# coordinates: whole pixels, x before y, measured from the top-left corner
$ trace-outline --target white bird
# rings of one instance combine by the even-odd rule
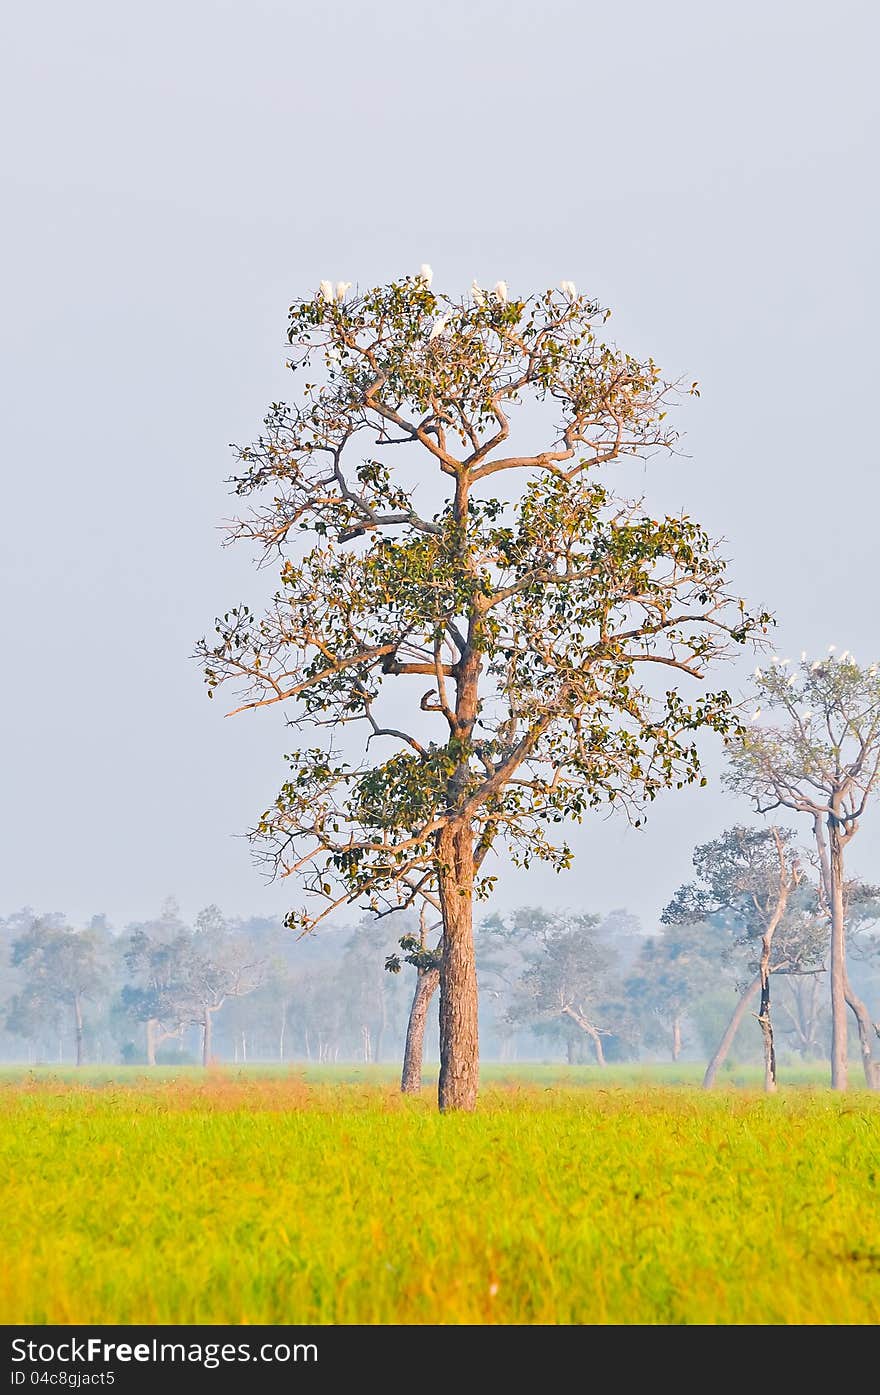
[[[788,680],[787,686],[791,687],[795,685],[797,681],[797,674],[793,673]]]
[[[828,653],[833,654],[836,649],[836,644],[832,644],[828,646]]]
[[[811,672],[815,672],[821,668],[823,661],[817,660],[811,664],[810,669]]]
[[[770,662],[772,666],[777,666],[780,661],[777,656],[772,656]]]
[[[801,663],[806,662],[807,658],[807,653],[805,650],[801,652]]]
[[[506,303],[508,299],[508,290],[507,283],[500,279],[493,288],[493,293],[502,303]]]
[[[878,671],[878,665],[874,664],[868,667],[868,672],[869,676],[875,676]]]
[[[754,677],[759,680],[762,679],[763,675],[762,669],[758,665],[754,671]]]
[[[575,301],[577,294],[576,287],[574,282],[569,280],[564,280],[559,283],[559,290],[571,301]]]
[[[320,282],[319,293],[322,299],[328,303],[332,303],[334,299],[334,291],[332,282],[328,280],[323,280]]]
[[[791,662],[789,658],[786,657],[779,660],[780,666],[788,666]]]
[[[485,293],[474,278],[471,284],[471,294],[474,301],[478,306],[482,306],[485,302]]]
[[[845,662],[849,653],[849,650],[844,650],[839,656],[839,662]]]
[[[429,264],[423,263],[420,267],[416,280],[425,284],[426,287],[430,288],[433,277],[433,270]]]
[[[760,718],[762,710],[760,706],[753,712],[751,720],[754,722]]]
[[[444,331],[451,317],[451,312],[447,312],[434,321],[429,337],[429,342],[439,337]]]
[[[347,292],[351,287],[352,283],[340,281],[336,283],[335,295],[336,301],[341,304],[344,300]]]

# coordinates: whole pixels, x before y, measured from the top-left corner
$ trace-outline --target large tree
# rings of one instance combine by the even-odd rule
[[[810,662],[806,656],[792,669],[788,660],[775,660],[754,674],[760,702],[751,726],[733,738],[730,786],[750,796],[760,813],[788,809],[804,814],[811,820],[830,923],[830,977],[832,1024],[831,1068],[833,1089],[846,1090],[848,1082],[846,1005],[850,1006],[856,1018],[867,1087],[880,1088],[872,1047],[874,1029],[870,1013],[849,979],[846,954],[846,891],[845,850],[859,829],[861,820],[880,782],[880,678],[876,664],[863,668],[845,651],[838,657],[833,647],[826,658]]]
[[[704,679],[714,660],[764,626],[727,588],[724,563],[701,527],[686,516],[660,517],[617,493],[611,462],[672,448],[676,437],[665,419],[672,391],[652,360],[641,361],[600,339],[607,312],[571,285],[526,298],[510,296],[504,283],[457,300],[434,291],[425,267],[420,274],[357,295],[328,283],[290,308],[291,367],[305,376],[297,403],[272,405],[259,440],[239,450],[235,494],[254,503],[231,531],[280,561],[280,586],[264,614],[239,604],[217,621],[215,636],[199,645],[210,693],[228,681],[240,689],[237,711],[282,704],[303,741],[288,758],[289,776],[253,831],[275,872],[296,876],[310,897],[289,921],[304,930],[348,902],[380,910],[434,898],[442,916],[439,1103],[442,1109],[473,1108],[478,1082],[477,996],[472,903],[494,885],[486,858],[502,844],[520,865],[541,858],[560,870],[571,863],[570,848],[550,831],[604,803],[622,804],[635,819],[660,790],[700,778],[696,733],[706,726],[728,734],[735,725],[728,693],[680,690]]]

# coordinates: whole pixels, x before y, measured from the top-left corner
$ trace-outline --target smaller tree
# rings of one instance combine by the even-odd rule
[[[591,1042],[597,1064],[604,1067],[606,1061],[602,1038],[613,1034],[602,1019],[608,988],[608,975],[613,963],[613,953],[597,941],[595,930],[600,918],[589,914],[532,910],[522,913],[533,918],[534,931],[539,938],[538,947],[517,983],[508,1014],[510,1021],[538,1028],[549,1026],[560,1032],[566,1024],[574,1024]]]
[[[880,677],[877,663],[862,669],[845,650],[838,658],[833,645],[827,657],[810,663],[804,653],[800,666],[789,672],[789,661],[773,659],[766,670],[756,669],[755,679],[760,698],[751,729],[730,738],[732,764],[728,780],[731,787],[749,796],[761,814],[784,808],[806,815],[811,820],[830,923],[830,976],[832,1023],[832,1087],[844,1091],[848,1086],[847,1004],[856,1016],[866,1084],[877,1089],[880,1079],[872,1053],[873,1027],[869,1011],[850,983],[846,960],[845,853],[880,782]]]
[[[400,938],[399,946],[403,952],[403,961],[412,965],[416,971],[416,982],[408,1018],[401,1075],[401,1091],[406,1094],[419,1094],[421,1090],[425,1031],[429,1006],[440,984],[440,967],[442,948],[442,935],[432,949],[430,942],[442,931],[442,917],[429,926],[428,903],[423,901],[420,914],[418,935],[407,933]],[[397,975],[401,969],[401,958],[396,952],[386,958],[385,969]]]
[[[189,947],[189,936],[185,933],[176,935],[171,941],[151,938],[145,930],[136,930],[131,936],[125,955],[126,964],[135,981],[122,987],[122,1003],[130,1015],[146,1026],[147,1065],[155,1066],[157,1049],[166,1041],[180,1037],[189,1021],[189,1002],[185,990],[185,965]]]
[[[772,963],[774,939],[784,921],[791,896],[804,874],[792,848],[793,831],[777,827],[755,829],[737,825],[726,831],[719,838],[696,848],[693,858],[697,879],[681,887],[663,913],[663,923],[677,925],[704,921],[710,916],[728,912],[741,942],[761,942],[757,979],[748,987],[708,1069],[703,1083],[707,1088],[713,1083],[720,1061],[727,1052],[751,997],[760,990],[760,1008],[757,1018],[763,1034],[766,1091],[775,1091],[777,1084],[775,1048],[771,1015],[770,978],[773,971],[792,967],[784,949]]]
[[[648,1044],[659,1039],[666,1044],[673,1062],[680,1058],[684,1023],[695,1001],[716,982],[723,952],[721,943],[727,939],[726,931],[710,921],[705,922],[668,925],[663,934],[645,938],[624,986],[626,997],[643,1019],[646,1015],[649,1025],[646,1033]]]
[[[38,919],[11,946],[11,964],[25,972],[25,984],[9,1006],[8,1024],[11,1030],[30,1030],[35,1016],[60,1005],[70,1013],[74,1031],[76,1066],[84,1064],[84,1004],[102,993],[104,982],[103,947],[96,932],[79,931]]]
[[[265,980],[266,962],[244,936],[232,933],[217,908],[211,905],[198,914],[195,931],[183,930],[169,940],[151,936],[141,929],[132,936],[127,956],[130,970],[136,975],[136,982],[124,989],[124,997],[132,1014],[149,1024],[155,1024],[152,1061],[158,1041],[179,1035],[187,1024],[197,1026],[201,1033],[203,1066],[211,1062],[214,1018],[227,1001],[254,991]]]

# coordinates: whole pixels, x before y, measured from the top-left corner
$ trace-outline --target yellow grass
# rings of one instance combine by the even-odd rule
[[[74,1086],[60,1079],[8,1078],[2,1083],[0,1321],[8,1323],[588,1323],[865,1324],[880,1320],[880,1100],[860,1092],[843,1097],[801,1087],[771,1099],[743,1091],[707,1096],[690,1087],[489,1085],[474,1116],[437,1117],[431,1099],[403,1100],[389,1084],[320,1083],[293,1075],[191,1075],[187,1077]]]

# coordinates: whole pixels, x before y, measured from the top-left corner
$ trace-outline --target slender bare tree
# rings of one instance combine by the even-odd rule
[[[760,940],[760,953],[756,977],[745,990],[704,1077],[704,1088],[709,1088],[737,1030],[750,1000],[760,992],[757,1020],[762,1032],[765,1072],[765,1090],[772,1093],[777,1089],[776,1060],[771,1011],[771,973],[789,968],[795,957],[793,945],[787,945],[775,964],[771,963],[774,939],[786,915],[791,895],[804,876],[796,852],[792,849],[793,831],[774,826],[767,829],[737,825],[725,831],[720,837],[695,849],[693,860],[697,875],[696,880],[680,888],[660,918],[667,924],[687,924],[723,913],[731,915],[736,943]]]
[[[732,768],[729,780],[731,787],[750,796],[759,812],[767,813],[786,808],[806,815],[811,822],[830,921],[830,979],[832,1022],[831,1068],[833,1089],[846,1090],[848,1081],[846,1005],[856,1017],[866,1084],[875,1090],[880,1084],[872,1050],[874,1031],[870,1013],[849,980],[846,953],[846,897],[845,850],[855,834],[880,778],[880,680],[876,663],[863,669],[846,650],[838,657],[833,648],[826,658],[810,662],[806,656],[792,669],[788,660],[773,660],[768,667],[754,672],[759,701],[751,727],[731,741]]]

